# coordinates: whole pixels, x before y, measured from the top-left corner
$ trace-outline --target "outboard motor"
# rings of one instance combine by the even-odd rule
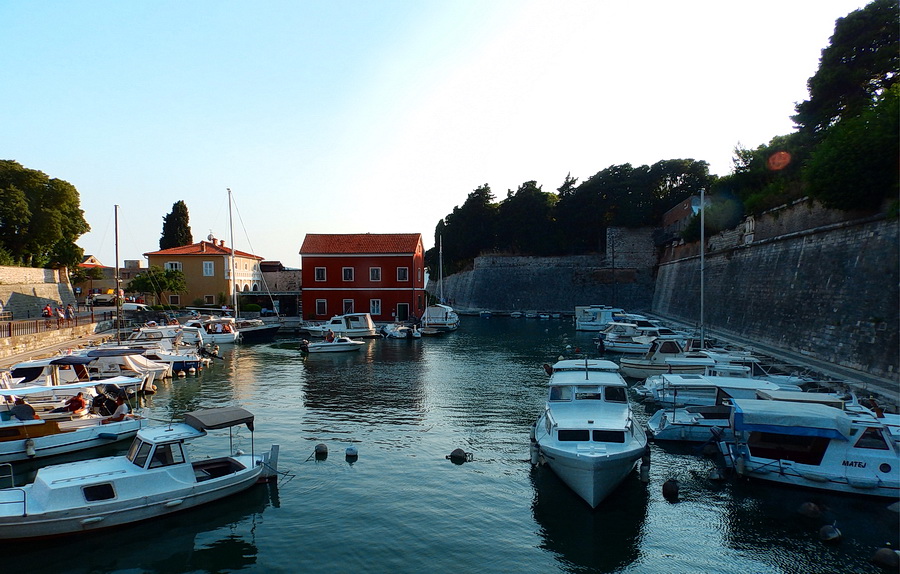
[[[90,409],[91,412],[103,416],[109,416],[113,415],[117,407],[116,402],[104,393],[99,393],[93,398]]]

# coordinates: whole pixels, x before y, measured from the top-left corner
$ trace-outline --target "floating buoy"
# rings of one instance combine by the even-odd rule
[[[472,453],[468,453],[460,448],[455,448],[450,454],[446,456],[446,458],[457,464],[462,464],[466,462],[470,462],[474,460]]]
[[[356,446],[351,446],[346,448],[345,453],[345,457],[348,462],[355,462],[358,458],[358,450]]]
[[[725,479],[725,475],[721,468],[715,467],[709,471],[708,475],[708,479],[714,481],[721,481]]]
[[[639,474],[641,482],[645,483],[649,483],[650,457],[650,450],[649,446],[645,447],[645,448],[641,458],[641,462],[639,470]]]
[[[192,376],[197,374],[197,369],[193,367],[190,367],[188,371],[189,374],[192,375]]]
[[[889,569],[895,571],[900,567],[900,554],[896,551],[889,547],[884,547],[877,550],[871,559],[872,563],[885,569]]]
[[[837,529],[835,525],[825,525],[820,528],[819,533],[819,537],[823,542],[830,543],[837,543],[841,538],[841,532]]]
[[[177,376],[180,377],[185,377],[186,375],[185,371],[181,370],[177,372]]]
[[[673,478],[670,478],[663,483],[662,488],[663,497],[671,502],[677,501],[679,496],[679,484],[677,480]]]
[[[812,502],[804,502],[797,510],[799,514],[807,518],[816,519],[821,518],[823,513],[821,508],[816,504]]]
[[[320,443],[316,445],[314,450],[316,459],[319,460],[324,460],[327,458],[328,450],[327,445]]]

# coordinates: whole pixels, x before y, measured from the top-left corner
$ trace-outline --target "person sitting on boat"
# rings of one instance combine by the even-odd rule
[[[330,329],[326,332],[325,338],[326,342],[330,343],[335,341],[335,333]]]
[[[14,405],[10,410],[10,413],[17,419],[21,421],[26,421],[40,419],[32,406],[27,403],[23,398],[16,398]]]
[[[78,394],[66,400],[64,406],[56,408],[49,412],[56,413],[62,412],[81,413],[86,407],[86,402],[83,396],[83,392],[78,392]]]
[[[116,409],[112,416],[102,420],[100,424],[106,424],[114,422],[122,422],[129,415],[130,409],[126,402],[124,397],[120,395],[116,400]]]

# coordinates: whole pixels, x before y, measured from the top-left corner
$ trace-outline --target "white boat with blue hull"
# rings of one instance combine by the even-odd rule
[[[244,409],[232,407],[197,411],[185,414],[185,422],[141,429],[125,456],[103,458],[44,467],[38,470],[33,484],[0,490],[0,539],[24,539],[76,533],[107,528],[158,517],[224,498],[250,487],[257,482],[272,479],[277,475],[278,444],[262,455],[237,453],[233,455],[191,462],[184,442],[207,435],[206,430],[219,429],[244,424],[253,429],[253,415]]]
[[[735,439],[719,443],[727,465],[743,476],[801,487],[893,499],[900,499],[900,447],[895,433],[886,419],[864,411],[850,412],[826,405],[772,400],[735,400],[730,422]]]
[[[618,366],[611,361],[570,359],[559,361],[551,367],[545,366],[550,374],[548,399],[545,408],[533,426],[531,435],[531,459],[533,464],[545,463],[574,491],[594,509],[633,471],[637,461],[646,453],[647,437],[640,425],[636,423],[627,394],[627,384],[618,372]]]

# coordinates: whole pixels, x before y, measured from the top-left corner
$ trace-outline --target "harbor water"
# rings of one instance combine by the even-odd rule
[[[343,572],[428,573],[796,573],[883,572],[869,561],[878,548],[898,545],[898,515],[887,508],[889,501],[819,493],[733,479],[713,480],[716,461],[691,448],[652,444],[650,481],[642,483],[636,470],[607,501],[592,510],[547,469],[529,463],[529,429],[544,404],[547,379],[542,364],[581,350],[598,357],[589,333],[576,333],[570,319],[464,318],[459,332],[413,340],[370,340],[360,352],[301,356],[297,338],[222,348],[222,357],[198,376],[167,381],[145,404],[144,413],[158,425],[200,408],[239,405],[256,414],[254,444],[246,427],[235,433],[234,448],[263,452],[273,443],[281,444],[279,483],[256,486],[227,500],[127,527],[49,541],[4,544],[4,565],[10,572],[95,573]],[[190,448],[194,459],[220,454],[230,443],[227,429],[195,441]],[[662,484],[671,477],[680,481],[680,497],[673,502],[662,497]],[[820,541],[819,528],[834,524],[843,535],[837,544]],[[797,512],[804,502],[815,502],[824,512],[814,519]],[[457,463],[447,457],[457,447],[472,455],[469,462]],[[652,412],[652,407],[636,403],[636,415],[642,423]],[[17,478],[26,481],[35,466],[16,466]],[[128,445],[123,443],[105,448],[100,454],[124,453]],[[317,444],[327,445],[327,458],[314,456]],[[359,451],[355,461],[344,454],[349,446]]]

